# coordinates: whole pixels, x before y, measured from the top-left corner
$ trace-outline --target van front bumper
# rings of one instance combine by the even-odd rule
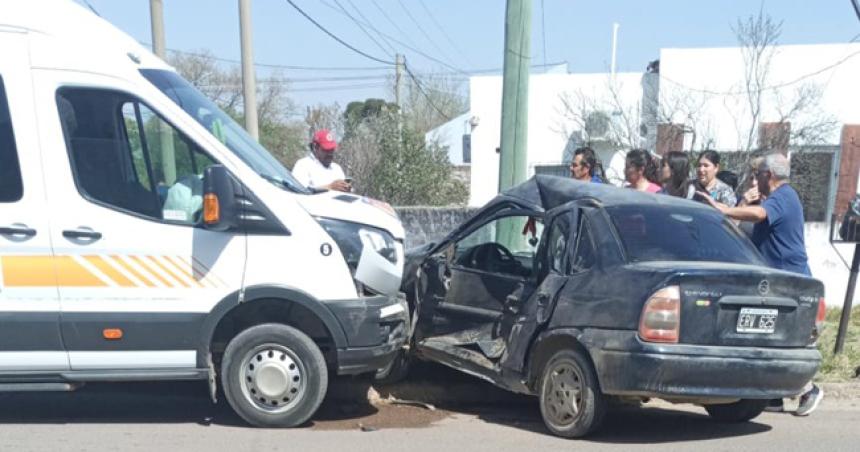
[[[330,301],[324,303],[335,317],[345,333],[347,343],[345,347],[339,347],[337,351],[337,375],[350,375],[374,372],[386,366],[392,361],[408,339],[410,326],[408,306],[405,299],[393,296],[375,296],[354,299]]]
[[[607,394],[667,398],[767,399],[797,396],[806,383],[810,381],[819,368],[821,357],[816,348],[793,348],[787,349],[644,343],[633,334],[621,340],[609,342],[625,347],[594,348],[589,350],[595,363],[602,391]]]

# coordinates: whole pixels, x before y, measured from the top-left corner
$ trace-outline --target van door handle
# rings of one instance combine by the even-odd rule
[[[35,236],[37,233],[37,231],[22,224],[12,224],[14,225],[0,227],[0,235],[22,236],[31,237]]]
[[[79,228],[77,229],[69,230],[65,230],[61,233],[65,238],[74,239],[84,239],[97,240],[102,238],[102,233],[94,231],[90,229]]]

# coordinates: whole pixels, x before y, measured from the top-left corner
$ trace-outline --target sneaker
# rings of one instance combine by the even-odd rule
[[[817,408],[824,396],[824,392],[817,386],[813,385],[813,388],[809,391],[803,394],[800,398],[799,405],[794,414],[797,416],[807,416]]]
[[[784,411],[783,399],[771,399],[763,411],[770,412],[778,413]]]

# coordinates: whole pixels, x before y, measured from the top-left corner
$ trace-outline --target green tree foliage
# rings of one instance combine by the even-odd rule
[[[338,105],[319,105],[309,109],[304,121],[292,119],[298,109],[289,96],[287,80],[276,73],[268,75],[265,83],[258,83],[258,117],[261,144],[288,168],[292,168],[298,159],[305,155],[311,131],[326,128],[342,140],[335,158],[353,180],[356,193],[383,200],[398,206],[464,204],[469,193],[466,184],[455,177],[445,149],[435,143],[425,143],[425,132],[465,110],[465,100],[441,79],[429,79],[423,82],[425,91],[433,95],[432,104],[410,84],[405,89],[404,110],[401,114],[396,105],[381,99],[370,99],[360,102],[350,102],[343,111]],[[238,68],[224,68],[206,51],[195,54],[173,54],[169,60],[179,73],[199,89],[239,123],[243,124],[241,75]]]

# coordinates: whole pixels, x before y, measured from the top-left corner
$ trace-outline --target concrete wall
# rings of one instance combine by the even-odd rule
[[[839,307],[843,305],[849,274],[849,270],[839,257],[840,253],[849,266],[853,256],[854,244],[837,244],[835,251],[829,240],[829,223],[805,223],[805,238],[810,267],[813,277],[822,281],[825,286],[825,296],[828,307]],[[857,306],[860,298],[856,292],[853,298],[853,305]]]

